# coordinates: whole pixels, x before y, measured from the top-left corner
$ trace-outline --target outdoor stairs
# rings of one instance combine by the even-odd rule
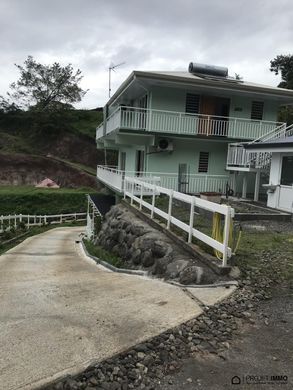
[[[271,152],[255,152],[249,151],[244,148],[245,145],[250,144],[260,143],[268,141],[275,139],[286,137],[293,135],[293,125],[287,126],[283,124],[277,127],[265,135],[254,140],[250,142],[232,143],[228,145],[227,161],[226,165],[226,169],[230,171],[243,171],[249,172],[264,171],[268,170],[270,165],[271,159]]]

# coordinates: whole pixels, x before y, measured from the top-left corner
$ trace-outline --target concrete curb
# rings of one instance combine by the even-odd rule
[[[89,254],[87,250],[83,241],[77,241],[80,245],[81,250],[83,251],[84,255],[95,261],[96,263],[101,265],[108,270],[112,272],[120,273],[125,274],[141,276],[147,277],[149,279],[155,279],[165,283],[173,285],[180,288],[210,288],[225,287],[229,288],[231,286],[238,286],[238,282],[234,280],[220,282],[213,284],[184,285],[174,281],[161,279],[162,278],[151,277],[147,271],[133,270],[121,268],[118,268],[94,256]]]
[[[132,275],[145,276],[149,276],[147,271],[134,270],[121,268],[118,268],[112,265],[107,262],[100,259],[88,253],[88,252],[83,241],[84,240],[82,240],[78,242],[81,244],[81,248],[86,256],[89,257],[96,262],[96,263],[101,265],[107,269],[113,272],[128,274]]]

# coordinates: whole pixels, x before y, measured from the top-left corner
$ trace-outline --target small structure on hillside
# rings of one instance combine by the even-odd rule
[[[52,188],[56,189],[61,187],[58,184],[52,180],[48,178],[45,179],[38,183],[35,187],[38,188]]]

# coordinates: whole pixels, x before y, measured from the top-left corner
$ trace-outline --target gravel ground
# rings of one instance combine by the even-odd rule
[[[268,383],[271,375],[283,376],[283,388],[293,389],[293,341],[291,331],[293,324],[293,286],[292,225],[278,223],[278,228],[282,234],[267,232],[269,233],[249,234],[244,238],[238,261],[242,271],[238,290],[226,300],[212,307],[203,306],[204,311],[201,316],[166,332],[117,356],[90,367],[77,377],[67,379],[45,389],[50,390],[90,389],[103,390],[125,390],[129,389],[162,390],[172,389],[181,390],[209,389],[216,390],[227,388],[260,389],[273,389],[282,385]],[[239,376],[240,381],[247,380],[246,375],[250,375],[249,381],[257,381],[259,375],[267,375],[262,380],[268,382],[264,384],[231,385],[231,380],[234,375]]]

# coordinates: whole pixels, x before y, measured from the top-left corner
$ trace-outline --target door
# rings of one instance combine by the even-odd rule
[[[144,159],[145,155],[144,151],[140,150],[137,150],[136,153],[136,175],[141,177],[144,171]]]
[[[178,169],[178,191],[181,192],[186,193],[188,192],[189,180],[188,167],[186,163],[180,163]]]
[[[228,131],[228,119],[230,104],[230,99],[226,98],[209,96],[202,96],[201,103],[201,108],[200,113],[204,115],[200,117],[199,126],[199,134],[206,135],[222,136],[226,136]]]

